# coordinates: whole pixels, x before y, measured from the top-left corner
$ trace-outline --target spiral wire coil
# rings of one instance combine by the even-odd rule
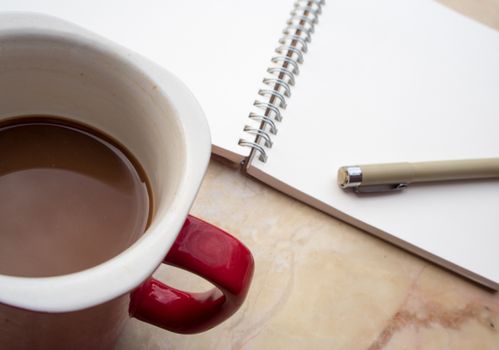
[[[242,131],[254,137],[253,141],[239,139],[239,145],[251,148],[252,152],[257,152],[260,161],[266,162],[268,157],[266,149],[271,148],[273,143],[271,136],[276,134],[278,130],[276,122],[282,122],[283,111],[287,105],[286,100],[291,97],[291,91],[296,81],[295,77],[299,74],[299,65],[304,62],[304,55],[308,50],[308,46],[325,2],[324,0],[296,0],[294,4],[282,36],[279,40],[279,45],[274,51],[278,54],[271,59],[272,65],[267,70],[268,76],[263,79],[264,87],[257,92],[260,97],[253,104],[260,111],[250,112],[249,118],[259,123],[258,127],[246,125]]]

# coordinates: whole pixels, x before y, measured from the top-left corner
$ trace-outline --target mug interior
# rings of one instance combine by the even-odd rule
[[[74,38],[68,39],[57,33],[45,33],[34,35],[15,34],[1,38],[0,58],[0,120],[25,115],[47,115],[58,116],[85,124],[101,131],[110,136],[126,147],[139,162],[145,171],[150,182],[154,206],[152,220],[149,228],[153,227],[156,221],[164,215],[172,202],[177,189],[184,174],[186,152],[183,132],[173,105],[151,80],[136,67],[115,53]],[[137,240],[141,234],[137,234],[131,243]]]

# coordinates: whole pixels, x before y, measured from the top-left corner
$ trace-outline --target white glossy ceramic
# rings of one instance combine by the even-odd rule
[[[210,156],[210,139],[208,126],[200,107],[185,85],[170,73],[137,54],[70,23],[46,15],[23,13],[0,13],[0,120],[13,116],[33,114],[61,115],[87,124],[105,132],[125,145],[141,163],[150,179],[155,203],[155,214],[150,226],[142,237],[119,255],[98,266],[72,274],[42,278],[31,278],[0,275],[0,343],[6,349],[24,346],[23,337],[31,339],[43,338],[44,330],[39,327],[52,321],[67,329],[67,337],[73,339],[81,338],[82,349],[107,348],[111,345],[126,317],[127,294],[147,278],[159,265],[175,239],[195,198]],[[96,330],[103,335],[100,340],[83,339]]]

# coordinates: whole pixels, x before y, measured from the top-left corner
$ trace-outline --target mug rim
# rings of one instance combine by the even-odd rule
[[[137,70],[156,84],[157,90],[172,106],[175,111],[175,118],[182,130],[185,150],[184,171],[174,198],[165,215],[157,219],[135,243],[121,253],[105,262],[88,269],[64,275],[45,277],[24,277],[4,275],[0,274],[0,303],[29,310],[45,312],[65,312],[79,310],[100,304],[125,294],[137,287],[150,276],[162,261],[178,234],[198,191],[209,161],[211,150],[211,142],[208,124],[200,105],[184,83],[165,69],[134,52],[71,23],[52,16],[38,13],[17,11],[0,13],[0,36],[19,35],[38,36],[42,35],[63,36],[66,40],[83,43],[113,56]]]

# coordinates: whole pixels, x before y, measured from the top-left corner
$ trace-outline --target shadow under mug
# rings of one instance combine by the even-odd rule
[[[46,15],[19,13],[7,13],[0,16],[0,120],[21,115],[48,115],[61,116],[93,127],[109,135],[124,145],[140,162],[149,178],[155,204],[154,215],[146,232],[118,255],[92,268],[67,275],[35,278],[0,275],[0,349],[111,349],[129,316],[178,333],[191,333],[204,331],[225,320],[237,310],[246,296],[253,273],[253,259],[248,249],[236,239],[223,231],[188,214],[203,178],[210,156],[211,145],[208,126],[201,109],[189,90],[174,76],[141,56],[70,23]],[[190,293],[170,287],[150,277],[161,262],[187,270],[210,281],[217,288],[203,293]]]

